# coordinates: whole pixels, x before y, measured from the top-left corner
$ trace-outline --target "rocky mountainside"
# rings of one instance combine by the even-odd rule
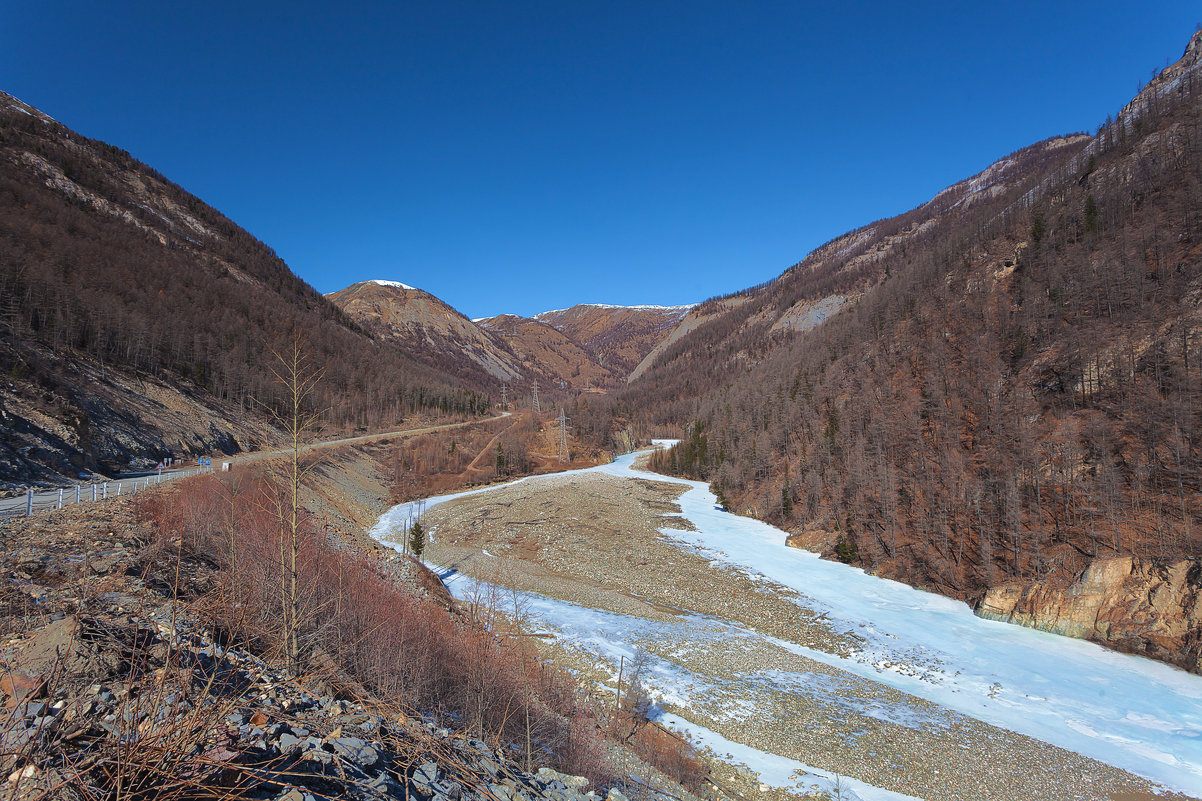
[[[587,348],[595,357],[600,365],[620,375],[629,375],[641,361],[673,331],[691,306],[658,306],[654,305],[620,306],[605,304],[578,304],[569,308],[549,311],[534,315],[534,320],[551,326]]]
[[[558,391],[562,381],[564,390],[596,390],[620,383],[620,375],[614,370],[602,365],[595,353],[565,333],[544,322],[511,314],[475,320],[481,327],[503,340],[519,358],[528,375],[539,377],[544,390]]]
[[[613,757],[599,752],[596,718],[568,719],[565,713],[580,704],[565,681],[554,699],[542,690],[556,671],[483,629],[457,607],[435,575],[415,560],[378,549],[359,550],[344,537],[306,529],[301,564],[309,590],[316,571],[336,561],[334,603],[304,604],[308,642],[300,665],[290,665],[278,655],[278,600],[271,591],[248,602],[258,581],[269,576],[279,543],[260,551],[245,526],[263,511],[258,503],[238,504],[261,477],[246,473],[229,479],[221,503],[212,505],[213,477],[186,479],[175,486],[0,523],[6,547],[0,553],[0,662],[0,775],[6,776],[5,797],[14,801],[85,801],[101,797],[148,801],[230,798],[299,801],[318,799],[465,801],[622,801],[642,787],[608,767],[611,760],[660,792],[685,801],[698,801],[688,789],[642,760],[632,740],[612,740]],[[479,688],[502,714],[472,719],[456,702],[476,690],[456,671],[473,662],[486,678]],[[237,560],[204,534],[218,508],[239,528]],[[519,657],[538,677],[513,685],[522,692],[503,697],[497,681]],[[409,631],[378,651],[385,659],[364,659],[364,648],[396,636],[398,627]],[[446,675],[414,681],[415,664]],[[384,616],[360,631],[353,622],[383,610]],[[518,725],[505,704],[524,711],[521,746]],[[369,676],[373,662],[384,668],[382,684]],[[678,761],[694,758],[677,747]],[[315,508],[329,504],[319,493]]]
[[[438,298],[423,290],[394,281],[376,279],[360,282],[326,296],[352,319],[384,341],[391,343],[433,367],[474,379],[481,383],[489,381],[514,383],[523,376],[523,367],[519,359],[500,338],[492,335]]]
[[[1109,643],[1126,651],[1147,655],[1196,672],[1202,672],[1202,566],[1197,558],[1158,563],[1128,556],[1095,560],[1076,580],[1064,588],[1037,582],[1012,582],[991,587],[977,605],[977,613],[983,617],[1021,624],[1063,635]]]
[[[578,304],[569,308],[542,312],[530,318],[507,314],[475,320],[480,326],[504,340],[513,351],[519,355],[528,371],[542,370],[540,379],[555,389],[562,380],[564,391],[594,391],[621,386],[635,368],[673,332],[690,307],[686,306],[622,306],[606,304]]]
[[[480,414],[489,405],[486,396],[453,373],[373,337],[293,273],[275,253],[229,219],[117,147],[83,137],[13,97],[0,93],[0,370],[7,377],[0,398],[0,482],[47,480],[83,469],[107,471],[176,454],[245,448],[249,431],[263,431],[263,412],[279,402],[283,394],[272,372],[273,354],[289,347],[293,331],[303,332],[306,361],[323,375],[312,401],[330,427],[390,425],[418,409]]]
[[[1198,188],[1202,184],[1201,33],[1178,60],[1093,133],[1054,137],[1011,154],[911,211],[839,236],[769,283],[698,305],[637,373],[623,399],[655,424],[692,420],[682,444],[658,463],[662,469],[712,479],[731,507],[775,522],[824,552],[892,577],[972,601],[1005,582],[1065,588],[1080,580],[1096,558],[1136,557],[1155,575],[1202,551],[1202,461],[1199,457],[1202,297]],[[1133,644],[1130,626],[1086,634],[1120,647],[1152,653],[1156,647]],[[1040,614],[1012,616],[1040,624]],[[1168,649],[1188,647],[1188,635]]]

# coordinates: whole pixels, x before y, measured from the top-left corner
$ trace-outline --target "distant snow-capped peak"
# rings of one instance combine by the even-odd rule
[[[363,283],[370,283],[382,286],[392,287],[409,290],[414,290],[418,288],[400,282],[381,279],[372,279]]]
[[[671,306],[650,304],[628,305],[597,303],[583,303],[575,305],[601,309],[655,310],[670,311],[685,311],[692,308],[698,304],[684,304]],[[534,315],[533,319],[538,319],[570,310],[566,308],[545,311]]]

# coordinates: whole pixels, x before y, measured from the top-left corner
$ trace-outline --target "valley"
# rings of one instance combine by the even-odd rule
[[[3,801],[157,801],[155,781],[172,776],[171,801],[657,801],[1202,799],[1202,27],[1095,129],[1041,136],[942,188],[809,240],[755,286],[749,234],[727,231],[719,294],[701,296],[694,262],[708,247],[690,204],[733,200],[725,215],[796,224],[723,188],[643,211],[677,241],[597,267],[593,253],[615,240],[638,251],[644,238],[608,216],[700,173],[692,163],[650,193],[651,162],[624,197],[597,198],[560,163],[564,186],[538,189],[564,216],[519,213],[522,161],[505,153],[457,187],[474,197],[478,180],[505,184],[496,209],[429,221],[444,199],[407,183],[424,157],[390,140],[386,187],[396,209],[378,201],[323,256],[321,292],[247,228],[120,147],[80,134],[32,105],[0,91],[0,648],[0,794]],[[150,470],[167,458],[233,465],[90,505],[54,508],[82,484]],[[474,319],[421,286],[475,290]],[[651,269],[670,271],[681,297],[651,304]],[[335,221],[357,198],[333,190],[309,201]],[[475,257],[451,266],[439,251],[409,252],[405,238]],[[644,272],[624,287],[601,285],[629,264]],[[151,766],[128,791],[129,750]],[[568,236],[580,216],[596,226],[590,238]],[[522,225],[526,253],[501,252]],[[293,159],[316,177],[315,149]]]

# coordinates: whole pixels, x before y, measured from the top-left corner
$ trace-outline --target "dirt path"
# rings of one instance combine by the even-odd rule
[[[796,593],[725,565],[662,534],[660,528],[690,525],[674,514],[682,487],[649,479],[629,480],[595,473],[546,478],[455,500],[430,509],[424,518],[431,538],[427,559],[501,586],[609,613],[548,645],[555,657],[603,687],[612,687],[618,664],[610,664],[614,647],[589,647],[588,642],[618,637],[622,646],[647,652],[652,681],[676,688],[665,695],[664,708],[738,742],[881,787],[935,801],[967,799],[1050,799],[1109,798],[1113,792],[1148,792],[1148,781],[1069,751],[987,724],[796,653],[791,644],[839,654],[855,647],[855,635],[833,630],[824,618],[798,604]]]
[[[465,472],[471,471],[476,473],[482,469],[478,463],[488,454],[489,454],[500,439],[505,433],[521,423],[526,419],[526,415],[522,414],[517,418],[503,431],[499,432],[486,443],[474,459],[465,467]],[[505,412],[504,416],[509,416],[513,413]]]

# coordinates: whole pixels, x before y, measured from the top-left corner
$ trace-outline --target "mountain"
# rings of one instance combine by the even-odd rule
[[[1202,158],[1198,33],[1181,57],[1093,133],[1058,136],[1017,151],[903,215],[862,226],[820,247],[771,282],[699,304],[640,368],[620,401],[640,411],[647,426],[687,423],[682,444],[658,460],[660,468],[711,480],[731,507],[764,518],[793,532],[792,541],[903,581],[973,601],[997,586],[1070,587],[1089,567],[1111,558],[1137,558],[1137,568],[1095,572],[1124,576],[1158,572],[1202,552],[1202,442],[1202,237],[1198,216]],[[1200,632],[1158,643],[1151,623],[1123,646],[1197,669]]]
[[[376,279],[357,283],[326,296],[350,317],[383,341],[389,342],[428,365],[480,383],[515,382],[523,376],[523,367],[519,359],[500,338],[493,336],[440,299],[422,290],[399,282]]]
[[[167,455],[239,450],[262,435],[264,411],[281,406],[284,392],[273,374],[274,354],[287,350],[298,333],[307,363],[323,375],[310,401],[328,427],[389,425],[418,410],[482,413],[489,405],[486,397],[451,373],[378,340],[294,274],[273,251],[216,210],[117,147],[79,135],[18,99],[0,92],[0,368],[6,378],[0,398],[0,483],[16,484],[89,470],[116,471],[130,464],[146,466]]]
[[[648,353],[669,335],[691,306],[665,306],[647,305],[623,306],[604,304],[578,304],[569,308],[543,312],[533,316],[534,320],[552,326],[589,350],[601,365],[621,376],[628,376]]]
[[[505,342],[520,359],[524,369],[529,376],[539,378],[544,390],[559,390],[562,381],[562,389],[575,391],[604,388],[619,383],[620,376],[613,370],[602,365],[595,354],[586,347],[554,327],[538,320],[510,314],[503,314],[494,317],[482,318],[475,322]]]
[[[396,281],[378,279],[361,282],[327,296],[351,319],[384,342],[388,342],[431,367],[449,372],[464,380],[495,389],[506,383],[514,399],[530,394],[525,388],[538,379],[545,398],[621,385],[629,372],[673,330],[689,307],[637,306],[586,304],[540,313],[531,318],[507,314],[471,320],[432,294]]]
[[[635,367],[672,332],[690,307],[684,306],[578,304],[568,308],[541,312],[530,318],[507,314],[475,320],[479,325],[504,340],[514,352],[520,354],[527,371],[541,371],[542,378],[556,384],[563,380],[565,388],[588,391],[621,386]]]

